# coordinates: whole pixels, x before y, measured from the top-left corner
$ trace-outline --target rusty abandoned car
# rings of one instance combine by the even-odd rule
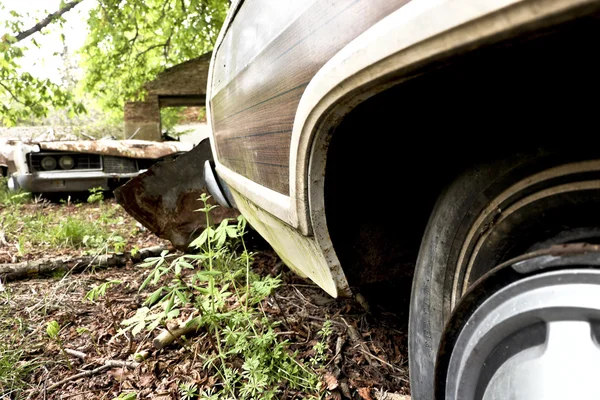
[[[190,150],[193,145],[177,142],[155,142],[139,140],[106,140],[26,142],[18,140],[6,140],[0,143],[0,166],[3,176],[8,177],[9,190],[16,191],[20,189],[35,193],[74,192],[85,191],[98,187],[104,190],[111,190],[143,172],[159,161],[171,159]]]

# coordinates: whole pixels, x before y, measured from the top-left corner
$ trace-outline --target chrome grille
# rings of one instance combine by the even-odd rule
[[[119,157],[107,156],[103,156],[103,168],[104,172],[109,173],[120,173],[118,174],[127,173],[133,173],[138,172],[137,164],[135,159],[131,159]]]

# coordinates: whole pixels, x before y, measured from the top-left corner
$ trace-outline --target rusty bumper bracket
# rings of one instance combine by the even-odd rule
[[[209,140],[204,140],[192,150],[172,161],[158,162],[146,172],[132,179],[126,184],[115,190],[115,197],[118,203],[130,214],[145,227],[160,237],[171,241],[176,248],[186,250],[193,239],[199,235],[206,226],[205,215],[194,211],[202,207],[202,202],[198,200],[202,193],[208,193],[207,185],[205,179],[205,162],[213,160]],[[235,218],[238,214],[237,210],[219,207],[211,212],[212,223],[218,223],[225,218]]]

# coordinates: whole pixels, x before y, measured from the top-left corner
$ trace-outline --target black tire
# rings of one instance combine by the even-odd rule
[[[433,210],[423,237],[416,265],[412,288],[409,321],[409,368],[411,380],[411,392],[414,400],[433,400],[435,391],[435,361],[444,326],[451,314],[449,282],[454,279],[457,258],[461,248],[465,245],[468,233],[482,211],[496,198],[515,183],[538,172],[579,159],[591,159],[583,156],[567,156],[540,152],[516,155],[501,160],[475,166],[458,176],[441,194]],[[533,222],[522,216],[508,228],[504,226],[503,234],[508,238],[512,229],[512,235],[519,237],[509,244],[497,245],[497,249],[509,249],[489,261],[489,270],[502,260],[510,258],[542,242],[546,243],[559,228],[568,225],[561,216],[554,224],[556,229],[549,227],[544,207],[536,206],[540,209],[529,213]],[[600,201],[600,190],[583,194],[589,207],[584,207],[586,212]],[[519,247],[513,243],[525,240],[517,233],[525,226],[531,229],[531,241]],[[581,225],[581,221],[574,208],[564,213],[574,228]],[[572,199],[562,200],[556,198],[556,210],[568,207],[567,202],[574,203]],[[576,177],[571,179],[590,179],[590,171],[584,178]],[[590,222],[598,227],[600,222],[596,219]],[[593,178],[600,179],[600,174],[596,171]],[[557,185],[553,182],[547,185]]]
[[[473,201],[472,194],[485,185],[486,177],[477,178],[476,173],[472,172],[457,179],[440,197],[434,209],[424,234],[413,278],[409,322],[409,368],[412,394],[415,400],[433,400],[435,361],[439,342],[441,338],[444,323],[443,302],[443,291],[446,274],[447,259],[455,242],[460,239],[458,229],[460,223],[469,212]]]

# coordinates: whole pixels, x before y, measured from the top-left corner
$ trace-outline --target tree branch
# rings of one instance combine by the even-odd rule
[[[135,59],[136,63],[137,61],[141,56],[150,51],[157,48],[163,47],[163,48],[169,45],[169,44],[168,40],[167,42],[159,44],[152,45],[143,51],[137,54]]]
[[[10,95],[15,101],[23,105],[25,105],[25,103],[18,98],[16,96],[10,89],[9,87],[8,87],[0,81],[0,86],[2,86]]]
[[[16,35],[16,40],[14,43],[18,42],[26,38],[39,31],[70,10],[83,1],[84,0],[74,0],[69,3],[65,4],[65,6],[59,10],[46,16],[46,17],[36,24],[31,28],[24,31],[20,32]]]

